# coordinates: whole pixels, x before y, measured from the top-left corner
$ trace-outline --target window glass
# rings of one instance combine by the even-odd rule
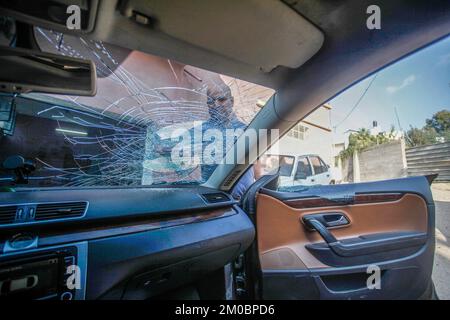
[[[314,177],[306,180],[280,179],[280,187],[287,188],[300,185],[310,186],[315,185],[344,184],[392,179],[421,175],[438,174],[436,181],[444,189],[449,189],[450,175],[450,164],[447,159],[450,151],[450,36],[379,71],[349,88],[311,113],[294,126],[276,145],[276,149],[279,154],[297,157],[309,156],[314,170]]]
[[[19,155],[35,161],[37,168],[26,187],[55,187],[134,186],[183,183],[203,183],[208,179],[222,158],[229,144],[227,140],[209,154],[217,159],[203,159],[190,163],[172,161],[176,149],[183,156],[203,153],[210,141],[219,143],[227,129],[245,129],[274,91],[268,88],[137,51],[132,51],[82,37],[66,35],[35,27],[35,38],[42,51],[93,60],[96,66],[98,78],[96,96],[90,97],[38,94],[27,94],[14,98],[6,95],[0,96],[0,163],[9,157]],[[205,136],[209,132],[219,132],[220,138]],[[10,173],[0,173],[0,179],[9,180]],[[194,140],[194,132],[200,132],[200,140]]]
[[[314,173],[315,174],[319,174],[323,172],[323,166],[318,157],[313,157],[315,156],[311,157],[310,156],[310,160],[313,167]]]
[[[300,124],[298,124],[292,128],[288,133],[287,135],[290,137],[292,137],[301,140],[305,140],[307,136],[306,134],[308,129],[308,128]]]
[[[307,157],[302,157],[301,159],[300,157],[298,161],[296,177],[302,179],[312,176],[312,173],[310,164]]]
[[[266,155],[260,158],[258,162],[260,171],[261,169],[264,174],[272,174],[278,172],[280,176],[291,176],[294,164],[295,158],[291,156]]]
[[[324,172],[328,171],[328,165],[320,158],[319,157],[322,169],[322,172]]]
[[[289,157],[285,156],[280,158],[280,170],[279,172],[280,176],[289,176],[291,175],[294,163],[294,157]]]

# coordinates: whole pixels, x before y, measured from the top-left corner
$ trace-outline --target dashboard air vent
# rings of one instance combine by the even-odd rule
[[[233,172],[228,176],[223,184],[223,187],[230,187],[235,180],[240,174],[242,170],[237,170]]]
[[[16,215],[17,207],[18,206],[3,206],[5,207],[0,207],[0,224],[3,224],[14,223]]]
[[[87,206],[87,202],[72,202],[70,203],[56,203],[42,204],[38,204],[36,209],[35,220],[43,220],[60,219],[78,217],[83,216],[86,210]]]
[[[207,193],[209,194],[204,194],[202,195],[206,202],[213,204],[215,203],[228,202],[230,201],[230,199],[226,194],[222,193]]]

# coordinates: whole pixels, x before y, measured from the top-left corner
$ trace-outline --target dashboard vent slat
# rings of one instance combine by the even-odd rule
[[[3,224],[14,223],[16,215],[17,207],[18,206],[7,206],[3,207],[0,207],[0,224]]]
[[[206,194],[202,194],[202,196],[205,200],[207,202],[212,204],[225,202],[229,202],[230,200],[229,196],[228,196],[224,193],[210,193]]]
[[[237,170],[233,172],[226,178],[226,179],[223,184],[223,187],[230,187],[231,185],[240,174],[242,170]]]
[[[72,203],[62,203],[42,204],[38,204],[36,210],[35,220],[42,220],[61,219],[68,218],[79,217],[83,216],[86,210],[87,206],[87,202],[76,202]]]

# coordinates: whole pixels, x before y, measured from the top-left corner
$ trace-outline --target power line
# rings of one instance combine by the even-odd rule
[[[363,99],[377,77],[378,75],[378,73],[376,73],[360,97],[352,108],[349,112],[344,118],[344,119],[340,121],[337,125],[334,126],[334,130],[335,129],[348,119],[350,115],[354,112],[359,105],[362,100]]]

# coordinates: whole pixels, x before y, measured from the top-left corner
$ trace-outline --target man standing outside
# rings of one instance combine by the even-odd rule
[[[202,128],[203,132],[209,129],[213,129],[220,130],[225,138],[227,129],[245,129],[246,125],[238,119],[233,109],[234,105],[234,99],[231,92],[231,90],[220,77],[217,81],[214,81],[208,85],[207,92],[207,102],[210,118],[205,122],[203,124]],[[250,168],[240,179],[238,183],[232,190],[232,196],[236,199],[240,199],[248,188],[255,180],[255,176],[253,168]],[[211,165],[202,165],[202,175],[206,180],[217,167],[217,164]],[[223,155],[228,151],[226,148],[226,144],[223,145]]]

